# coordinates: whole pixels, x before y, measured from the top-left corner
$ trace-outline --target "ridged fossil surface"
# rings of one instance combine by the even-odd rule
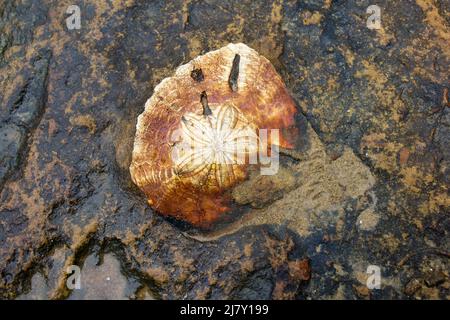
[[[155,87],[153,96],[146,102],[144,111],[138,118],[130,171],[132,179],[147,196],[149,204],[160,213],[188,222],[197,227],[208,227],[230,210],[230,190],[236,185],[246,179],[250,159],[257,157],[258,147],[258,129],[280,129],[279,146],[286,148],[291,147],[297,133],[294,119],[296,111],[295,105],[279,75],[269,61],[244,44],[230,44],[225,47],[198,57],[177,69],[174,76],[165,79]]]

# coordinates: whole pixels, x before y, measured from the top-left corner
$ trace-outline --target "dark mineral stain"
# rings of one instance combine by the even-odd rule
[[[199,82],[203,81],[204,80],[204,76],[202,71],[203,70],[199,68],[191,71],[191,76],[194,81]]]

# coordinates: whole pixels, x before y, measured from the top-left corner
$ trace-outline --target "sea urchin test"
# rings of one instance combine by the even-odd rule
[[[278,147],[291,148],[297,133],[295,126],[296,107],[281,78],[268,60],[244,44],[230,44],[225,47],[198,57],[177,69],[174,76],[163,79],[145,105],[145,110],[138,118],[130,171],[133,182],[144,192],[150,205],[160,214],[173,217],[199,227],[208,227],[230,212],[231,198],[230,194],[233,187],[247,179],[251,167],[256,165],[273,173],[274,152]]]

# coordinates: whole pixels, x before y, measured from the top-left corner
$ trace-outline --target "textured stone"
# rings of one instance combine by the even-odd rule
[[[382,9],[382,30],[371,30],[366,27],[368,1],[189,1],[95,1],[80,1],[82,29],[69,31],[64,24],[65,12],[71,1],[35,0],[0,2],[0,237],[0,297],[68,298],[63,269],[72,264],[82,265],[88,255],[113,252],[127,273],[128,282],[138,281],[141,285],[134,297],[145,297],[145,291],[157,298],[357,298],[386,299],[407,297],[403,289],[411,279],[425,279],[430,269],[443,271],[446,278],[429,287],[424,283],[411,296],[423,299],[448,299],[449,241],[450,113],[448,92],[449,38],[449,2],[425,0],[407,1],[376,1]],[[231,42],[243,42],[271,61],[291,92],[299,111],[300,142],[295,155],[282,155],[281,171],[285,178],[263,181],[265,186],[274,186],[273,195],[264,188],[236,194],[235,199],[246,205],[245,219],[228,221],[220,228],[207,234],[156,215],[146,203],[144,196],[134,187],[128,172],[137,117],[155,85],[181,65],[201,54],[224,46]],[[368,264],[382,267],[382,289],[366,292],[363,281]],[[369,208],[380,217],[375,228],[358,229],[358,217]],[[312,276],[308,279],[297,267],[307,256]],[[247,182],[253,187],[258,179]],[[45,285],[44,291],[32,290]]]

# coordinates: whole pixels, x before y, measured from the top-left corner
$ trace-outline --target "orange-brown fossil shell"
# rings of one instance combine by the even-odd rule
[[[280,129],[279,146],[286,148],[291,147],[291,138],[296,136],[295,119],[296,107],[281,78],[268,60],[246,45],[240,43],[229,45],[196,58],[177,69],[174,76],[165,79],[155,87],[152,97],[146,102],[144,111],[138,118],[130,171],[132,180],[147,196],[149,204],[161,214],[168,215],[200,227],[208,226],[230,210],[229,190],[247,178],[248,163],[236,160],[236,154],[240,152],[247,158],[258,152],[250,141],[256,136],[259,129]],[[189,146],[181,147],[186,137],[196,143],[197,148],[193,151]]]

